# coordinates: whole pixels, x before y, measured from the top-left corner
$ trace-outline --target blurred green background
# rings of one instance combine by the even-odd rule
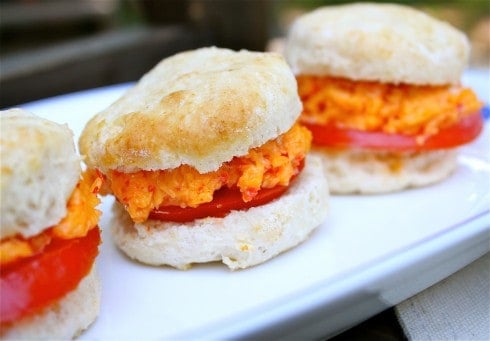
[[[0,108],[49,96],[111,84],[136,80],[161,59],[179,51],[204,46],[214,45],[236,49],[265,50],[280,50],[289,26],[296,17],[319,6],[340,4],[350,2],[343,0],[0,0]],[[472,44],[470,67],[490,67],[490,0],[412,0],[398,0],[393,2],[406,4],[420,9],[436,17],[447,21],[467,34]]]

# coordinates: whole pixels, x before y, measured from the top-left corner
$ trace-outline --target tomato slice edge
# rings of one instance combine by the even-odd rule
[[[241,193],[238,188],[223,188],[215,192],[215,195],[212,202],[204,203],[194,208],[190,207],[182,208],[178,206],[162,206],[152,211],[149,216],[149,219],[164,221],[179,222],[188,222],[196,219],[208,217],[223,217],[231,211],[247,209],[256,206],[263,205],[282,195],[288,188],[288,186],[277,186],[267,189],[261,189],[255,197],[249,202],[242,201]]]
[[[101,241],[99,227],[93,227],[85,237],[69,239],[53,239],[52,243],[47,246],[43,252],[15,264],[2,268],[0,273],[0,325],[10,324],[25,316],[38,312],[60,299],[66,294],[76,288],[81,280],[89,273],[98,254],[98,247]]]
[[[150,212],[149,219],[172,222],[187,222],[206,217],[223,217],[233,210],[242,210],[257,206],[261,206],[270,202],[284,194],[302,171],[305,164],[305,159],[301,159],[297,169],[297,173],[292,176],[289,180],[289,185],[285,186],[279,185],[272,188],[261,188],[251,201],[244,202],[240,190],[235,186],[231,188],[224,187],[214,192],[212,202],[203,203],[196,207],[182,207],[173,205],[167,206],[161,206],[155,209]]]
[[[336,127],[332,125],[324,126],[306,123],[302,123],[312,132],[314,144],[336,148],[349,148],[354,147],[377,150],[400,151],[423,151],[453,148],[472,141],[479,135],[483,128],[483,118],[480,112],[478,112],[464,117],[454,124],[444,129],[441,129],[437,134],[429,136],[425,140],[419,141],[416,136],[400,134],[392,134],[381,132],[372,132],[353,129],[345,129]]]

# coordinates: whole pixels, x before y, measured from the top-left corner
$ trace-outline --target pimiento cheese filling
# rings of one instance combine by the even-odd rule
[[[296,123],[289,131],[259,147],[251,149],[247,155],[233,158],[231,161],[224,163],[217,171],[201,174],[194,168],[186,165],[170,170],[140,171],[133,173],[124,173],[116,171],[110,171],[107,175],[107,184],[110,190],[125,207],[132,219],[136,222],[142,222],[146,220],[152,210],[161,206],[173,205],[183,207],[196,207],[202,203],[211,202],[215,191],[225,186],[230,187],[238,186],[245,202],[251,201],[261,188],[272,188],[279,185],[287,187],[291,178],[298,173],[301,162],[305,157],[310,148],[312,139],[310,131]]]
[[[342,78],[307,76],[297,76],[298,90],[303,103],[302,122],[319,125],[327,125],[332,124],[339,128],[343,128],[399,134],[426,136],[437,134],[439,130],[455,123],[463,117],[474,113],[481,109],[482,104],[471,89],[458,86],[419,86],[403,84],[387,84],[369,81],[354,81]]]
[[[101,212],[95,208],[100,202],[97,193],[102,184],[103,177],[95,171],[88,171],[83,173],[81,179],[72,193],[67,203],[67,214],[58,224],[47,229],[41,233],[29,238],[24,238],[20,235],[6,238],[0,241],[0,265],[6,265],[23,258],[29,257],[40,252],[51,242],[52,238],[67,239],[77,238],[86,236],[89,230],[97,226]]]

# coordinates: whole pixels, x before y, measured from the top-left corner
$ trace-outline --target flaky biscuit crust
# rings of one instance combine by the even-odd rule
[[[179,53],[163,60],[149,72],[132,88],[108,108],[97,115],[88,123],[82,134],[79,142],[81,153],[86,156],[86,162],[89,167],[96,167],[104,171],[111,169],[127,172],[139,170],[172,169],[184,164],[190,165],[202,173],[218,169],[220,165],[236,156],[245,155],[250,148],[257,147],[285,132],[293,125],[300,113],[301,107],[294,76],[283,58],[276,54],[245,51],[240,52],[213,47]]]
[[[59,222],[67,214],[66,204],[80,177],[80,159],[76,152],[71,130],[65,125],[61,125],[39,117],[22,109],[12,109],[0,112],[0,150],[1,164],[0,185],[1,193],[0,218],[1,222],[0,234],[1,238],[12,236],[18,233],[25,237],[30,237]]]
[[[423,187],[440,182],[450,176],[455,170],[457,166],[457,149],[440,150],[416,152],[397,152],[364,150],[360,149],[344,150],[338,150],[315,146],[310,153],[321,158],[328,181],[331,194],[376,194],[400,191],[410,188]]]
[[[354,80],[366,80],[390,83],[405,83],[419,85],[457,84],[468,61],[470,48],[468,40],[464,34],[448,24],[431,17],[424,13],[408,6],[392,4],[356,3],[344,5],[322,7],[300,17],[293,24],[288,35],[285,51],[286,58],[296,75],[325,75],[348,78]]]

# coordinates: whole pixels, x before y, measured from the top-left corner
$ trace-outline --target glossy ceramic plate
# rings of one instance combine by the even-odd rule
[[[385,195],[365,196],[335,196],[331,198],[329,218],[303,244],[261,265],[249,269],[232,272],[220,263],[195,266],[186,272],[166,267],[150,267],[131,261],[116,249],[107,230],[112,199],[105,197],[102,204],[103,216],[100,225],[103,230],[103,242],[98,260],[98,268],[102,283],[102,304],[99,319],[82,335],[80,339],[185,339],[272,338],[328,337],[411,296],[456,271],[490,250],[490,130],[488,124],[480,138],[470,145],[462,148],[457,171],[444,182],[429,187]],[[87,120],[119,97],[131,84],[124,84],[66,95],[27,104],[23,107],[39,115],[70,126],[77,139]],[[488,104],[488,70],[484,72],[467,72],[464,81],[475,89]]]

